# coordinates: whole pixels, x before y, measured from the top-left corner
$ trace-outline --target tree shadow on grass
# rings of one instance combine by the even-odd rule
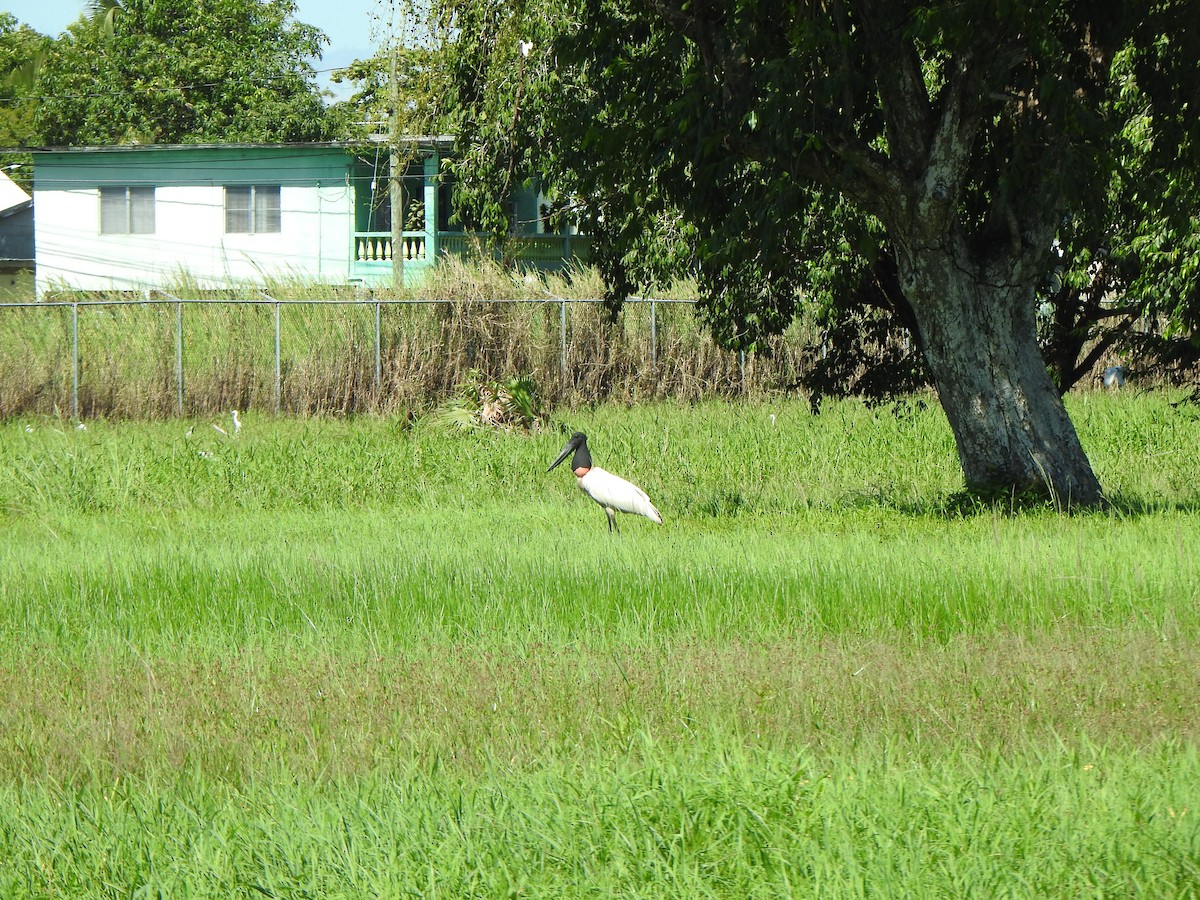
[[[914,516],[953,519],[968,519],[983,515],[1013,517],[1034,514],[1047,514],[1077,517],[1097,516],[1119,519],[1138,517],[1168,512],[1183,513],[1200,513],[1200,502],[1193,500],[1148,499],[1117,492],[1106,496],[1101,504],[1094,506],[1073,506],[1042,494],[997,493],[989,494],[961,490],[941,497],[924,500],[885,504],[897,511]]]

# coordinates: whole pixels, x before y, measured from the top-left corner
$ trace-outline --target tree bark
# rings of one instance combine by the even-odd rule
[[[1037,345],[1033,280],[1016,276],[1020,264],[982,263],[961,243],[950,240],[936,247],[898,248],[901,282],[915,314],[925,358],[953,432],[968,491],[988,496],[1012,494],[1048,496],[1062,507],[1088,507],[1104,502],[1101,488]],[[1004,281],[997,273],[1013,273]]]

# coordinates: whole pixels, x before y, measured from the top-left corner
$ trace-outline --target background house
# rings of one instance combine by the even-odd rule
[[[406,150],[404,229],[402,247],[393,248],[386,147],[343,143],[268,145],[158,145],[51,149],[35,153],[33,203],[36,240],[36,284],[39,295],[48,290],[135,290],[163,288],[187,281],[205,288],[246,286],[279,279],[331,283],[391,284],[396,253],[401,253],[405,284],[415,284],[444,253],[467,253],[472,242],[455,224],[441,162],[453,141],[446,137],[413,140]],[[546,234],[536,187],[528,187],[513,197],[515,226],[510,253],[531,265],[553,267],[586,253],[586,240],[572,234]]]

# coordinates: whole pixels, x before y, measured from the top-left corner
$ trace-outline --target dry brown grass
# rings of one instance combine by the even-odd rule
[[[307,414],[398,413],[435,406],[454,394],[473,369],[492,379],[531,375],[549,406],[665,399],[687,400],[761,394],[794,384],[805,365],[807,334],[801,326],[776,343],[773,355],[747,359],[716,347],[701,329],[689,304],[630,302],[614,321],[597,301],[604,289],[594,271],[582,269],[559,274],[523,275],[492,264],[447,261],[421,287],[356,295],[351,288],[287,283],[267,285],[266,295],[291,302],[280,306],[280,379],[276,384],[274,305],[233,305],[233,299],[263,299],[260,291],[206,292],[182,282],[170,296],[226,302],[182,307],[184,414],[202,415],[235,409],[274,411],[277,401],[281,411]],[[177,306],[166,302],[155,306],[79,306],[79,368],[78,401],[80,417],[161,418],[178,414]],[[74,413],[72,312],[69,308],[5,310],[0,315],[0,415]],[[374,299],[380,300],[380,347],[377,373]],[[685,284],[666,296],[672,300],[688,293]],[[95,301],[111,297],[73,295],[67,299]],[[365,305],[337,305],[326,301],[365,300]]]

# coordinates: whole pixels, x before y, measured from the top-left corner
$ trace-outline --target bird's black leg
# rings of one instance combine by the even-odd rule
[[[617,525],[615,512],[609,508],[605,508],[605,511],[608,518],[610,534],[616,531],[619,534],[619,528]]]

